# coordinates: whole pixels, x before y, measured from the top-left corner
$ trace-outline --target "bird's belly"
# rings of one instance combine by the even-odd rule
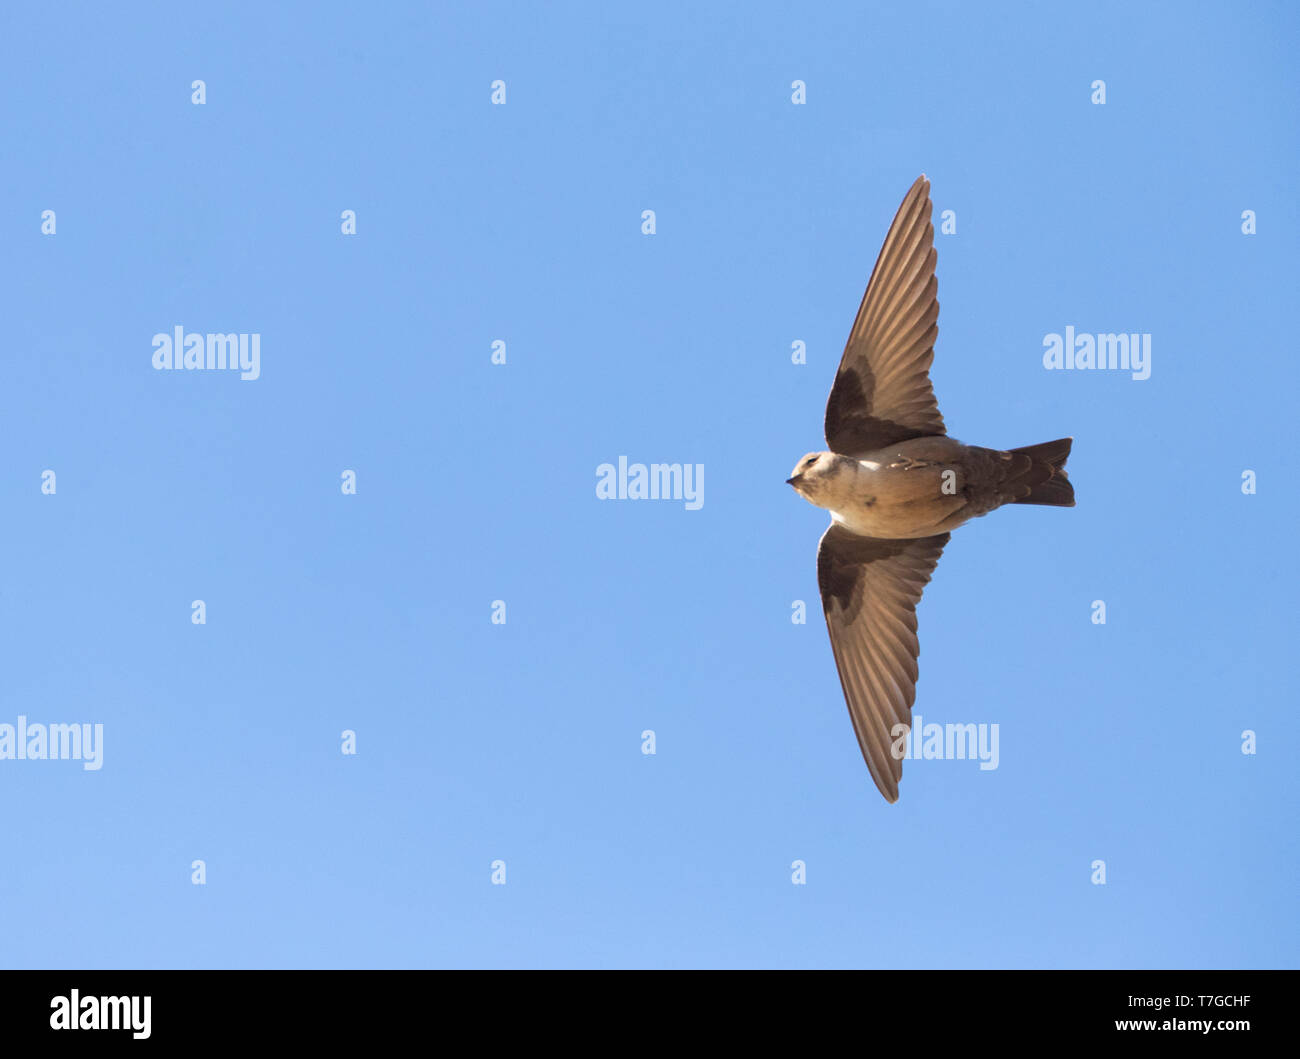
[[[959,492],[945,491],[940,474],[923,471],[894,472],[882,470],[876,473],[859,476],[851,495],[830,509],[833,520],[852,532],[865,536],[888,539],[903,539],[930,536],[945,532],[964,521],[961,512],[967,501]]]
[[[934,514],[927,511],[900,510],[868,512],[856,511],[843,512],[831,510],[832,520],[857,535],[882,539],[908,539],[935,535],[946,532],[966,519],[951,519],[952,512]]]

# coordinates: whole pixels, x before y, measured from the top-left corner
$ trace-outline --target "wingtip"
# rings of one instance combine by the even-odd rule
[[[913,202],[923,199],[929,199],[930,182],[923,172],[912,184],[904,200],[904,206],[909,202]]]

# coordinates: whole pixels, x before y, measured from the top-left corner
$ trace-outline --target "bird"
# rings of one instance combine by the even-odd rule
[[[843,352],[826,407],[825,434],[828,451],[808,452],[796,465],[787,484],[809,502],[830,512],[831,522],[818,543],[817,578],[834,659],[858,743],[874,783],[889,804],[897,801],[918,676],[917,606],[954,528],[1007,504],[1073,507],[1076,499],[1065,468],[1073,437],[1007,450],[966,445],[948,435],[929,377],[938,329],[936,261],[929,180],[923,173],[908,190],[886,235]]]

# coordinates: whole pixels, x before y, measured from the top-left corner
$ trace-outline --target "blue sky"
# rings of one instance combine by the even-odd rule
[[[0,37],[0,267],[7,332],[0,423],[6,561],[0,592],[1,722],[103,724],[103,763],[0,760],[2,965],[42,967],[654,966],[1241,967],[1296,965],[1297,828],[1294,526],[1296,13],[1285,4],[906,5],[463,6],[7,7]],[[909,761],[895,807],[877,794],[853,738],[816,600],[814,552],[826,518],[782,484],[799,455],[822,446],[823,404],[862,291],[894,209],[920,171],[957,232],[937,237],[941,318],[932,379],[951,434],[1001,448],[1073,435],[1077,509],[1011,507],[957,530],[921,605],[918,710],[927,721],[999,724],[999,768],[963,761]],[[152,369],[152,336],[175,328],[261,335],[261,377]],[[1043,338],[1065,330],[1151,334],[1152,376],[1043,370]],[[618,460],[704,464],[704,506],[596,499],[596,466]]]

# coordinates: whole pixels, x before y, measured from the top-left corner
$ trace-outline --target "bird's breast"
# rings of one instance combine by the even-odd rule
[[[940,463],[903,459],[864,459],[858,461],[854,473],[841,481],[829,509],[834,522],[857,534],[878,538],[901,539],[933,535],[947,528],[952,516],[965,505],[958,473]]]

